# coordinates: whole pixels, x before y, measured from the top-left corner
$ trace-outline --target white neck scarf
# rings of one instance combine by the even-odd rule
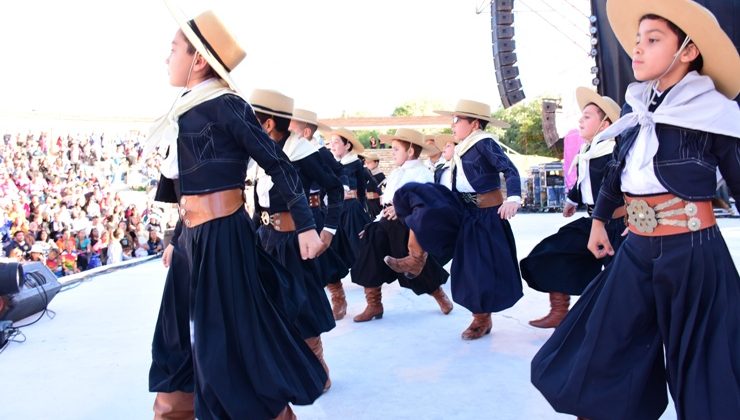
[[[356,153],[352,152],[349,152],[349,153],[345,155],[340,159],[337,160],[343,165],[346,165],[351,163],[359,159]]]
[[[669,91],[663,101],[654,112],[648,111],[648,100],[652,93],[652,82],[633,83],[629,85],[624,99],[632,107],[632,111],[622,117],[594,138],[594,143],[617,136],[624,131],[639,124],[641,128],[630,153],[637,158],[640,169],[650,165],[658,149],[658,141],[654,125],[658,123],[734,137],[740,137],[740,110],[737,103],[717,92],[711,79],[692,70]]]
[[[306,139],[295,133],[292,133],[286,141],[283,147],[283,151],[288,157],[291,162],[295,162],[304,158],[319,150]],[[257,180],[256,187],[260,205],[266,208],[270,208],[269,199],[269,192],[274,185],[272,181],[271,176],[267,175],[262,167],[257,167],[255,178]]]
[[[454,151],[453,158],[449,168],[454,169],[456,165],[462,167],[462,162],[461,157],[468,151],[478,142],[482,140],[490,138],[494,138],[493,134],[480,130],[476,130],[471,133],[463,140],[455,146]]]
[[[580,185],[589,173],[590,164],[590,160],[610,154],[611,154],[616,143],[615,139],[611,138],[595,144],[593,143],[584,143],[581,147],[579,154],[572,161],[570,169],[577,165],[578,171],[578,176],[576,184],[576,187]]]
[[[220,79],[212,78],[197,85],[185,94],[177,98],[169,112],[155,121],[150,131],[147,142],[144,147],[143,153],[144,159],[156,149],[161,156],[166,156],[162,162],[160,169],[164,176],[171,179],[179,178],[179,171],[177,157],[177,140],[179,133],[178,121],[180,116],[197,105],[225,94],[238,94],[230,89],[226,83]]]

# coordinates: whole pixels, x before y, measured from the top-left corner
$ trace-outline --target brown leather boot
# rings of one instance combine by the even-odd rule
[[[323,392],[327,392],[331,386],[331,381],[329,377],[329,369],[327,365],[323,356],[323,347],[322,342],[320,337],[313,337],[305,339],[305,342],[316,356],[325,371],[327,376],[327,380],[324,386]]]
[[[428,257],[428,253],[423,250],[420,244],[419,244],[413,231],[410,230],[408,242],[408,256],[401,258],[396,258],[389,256],[384,257],[384,261],[394,272],[402,273],[408,278],[415,278],[421,273]]]
[[[453,308],[453,304],[445,293],[441,287],[431,293],[437,302],[443,314],[447,315],[451,312]]]
[[[292,409],[290,405],[287,405],[285,408],[274,420],[297,420],[297,418]]]
[[[383,315],[383,311],[381,287],[375,288],[364,288],[367,304],[367,306],[363,312],[354,317],[354,322],[366,322],[375,319],[381,319]]]
[[[471,340],[478,339],[490,333],[492,328],[492,322],[490,313],[482,313],[480,314],[473,314],[473,320],[469,327],[462,333],[461,337],[465,340]]]
[[[347,308],[347,304],[346,300],[345,295],[341,281],[334,283],[329,283],[327,286],[331,294],[332,309],[333,315],[335,320],[339,320],[343,319],[346,314]]]
[[[193,393],[189,393],[178,391],[167,393],[160,392],[156,394],[153,408],[155,420],[195,420],[194,407],[194,397]]]
[[[529,321],[529,324],[535,327],[542,328],[554,328],[560,325],[561,322],[568,312],[570,300],[570,295],[556,292],[551,292],[550,294],[551,311],[545,316],[536,320]]]

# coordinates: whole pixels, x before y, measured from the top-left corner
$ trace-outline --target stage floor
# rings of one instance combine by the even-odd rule
[[[471,320],[470,312],[457,305],[449,316],[441,315],[433,298],[426,296],[419,297],[395,284],[383,287],[384,319],[361,324],[352,322],[352,317],[364,309],[363,290],[346,280],[348,315],[333,331],[324,335],[325,357],[330,367],[333,387],[312,406],[294,408],[300,419],[513,419],[552,419],[573,417],[556,414],[529,381],[530,360],[552,331],[532,328],[526,322],[547,313],[548,296],[525,288],[525,296],[513,308],[493,315],[493,334],[477,341],[465,342],[458,337]],[[144,419],[152,417],[153,394],[147,391],[151,339],[165,277],[161,261],[157,260],[93,278],[55,296],[49,307],[57,315],[52,319],[45,317],[35,324],[22,329],[26,342],[11,343],[0,356],[0,403],[3,418],[52,419]],[[512,221],[520,258],[526,255],[538,241],[568,221],[558,214],[519,214]],[[740,260],[740,219],[720,219],[719,224],[737,265]],[[671,405],[662,418],[673,419],[677,416]]]

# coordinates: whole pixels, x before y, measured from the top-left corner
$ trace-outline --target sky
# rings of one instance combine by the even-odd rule
[[[193,16],[211,7],[223,20],[248,53],[246,59],[232,74],[246,97],[253,88],[276,89],[294,98],[297,107],[312,109],[324,118],[346,115],[390,115],[397,106],[409,101],[430,101],[450,108],[460,97],[490,103],[493,110],[500,106],[491,49],[490,6],[486,0],[337,0],[207,1],[183,0],[178,3],[186,15]],[[4,63],[0,68],[0,111],[38,111],[88,115],[154,117],[165,112],[179,91],[169,85],[165,61],[177,25],[161,0],[94,1],[90,0],[25,0],[21,2],[4,1],[0,6],[0,36],[3,41]],[[587,58],[589,1],[585,0],[515,0],[516,50],[524,91],[528,98],[544,95],[562,97],[565,112],[573,105],[575,87],[590,84],[593,61]]]

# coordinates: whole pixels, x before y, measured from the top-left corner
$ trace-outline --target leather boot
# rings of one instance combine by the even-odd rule
[[[346,300],[345,295],[341,281],[334,283],[329,283],[327,286],[331,294],[332,311],[335,320],[340,320],[344,318],[346,314],[347,308],[347,304]]]
[[[363,312],[354,317],[354,322],[366,322],[375,319],[381,319],[383,315],[383,306],[381,300],[382,300],[381,287],[374,288],[364,288],[367,304],[367,306]]]
[[[194,407],[194,394],[178,391],[170,393],[166,393],[160,392],[156,394],[153,408],[155,420],[195,420]]]
[[[445,293],[441,287],[431,293],[437,302],[443,314],[447,315],[451,312],[453,308],[453,304]]]
[[[529,324],[535,327],[542,328],[554,328],[560,325],[561,322],[568,312],[570,300],[570,295],[556,292],[550,292],[550,298],[551,310],[547,315],[539,319],[530,321]]]
[[[393,270],[399,273],[403,273],[406,277],[411,279],[417,277],[422,271],[428,257],[428,253],[423,250],[420,244],[419,244],[413,231],[410,230],[408,242],[408,256],[401,258],[396,258],[389,256],[384,257],[384,262]]]
[[[297,420],[296,416],[292,410],[290,405],[287,405],[285,408],[274,420]]]
[[[327,375],[327,380],[324,386],[323,392],[327,392],[331,386],[331,381],[329,377],[329,369],[324,359],[323,354],[323,347],[322,342],[320,337],[313,337],[305,339],[306,343],[315,355],[321,364]]]
[[[473,314],[473,320],[469,327],[462,333],[461,337],[465,340],[472,340],[480,338],[490,333],[492,328],[492,322],[490,313],[482,313],[480,314]]]

